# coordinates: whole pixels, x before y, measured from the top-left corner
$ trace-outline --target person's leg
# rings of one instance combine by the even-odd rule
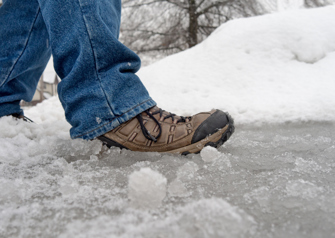
[[[51,54],[48,38],[48,34],[40,11],[38,2],[35,0],[30,1],[14,0],[6,0],[0,10],[0,100],[0,117],[12,114],[23,114],[19,104],[21,100],[31,101],[35,92],[38,81],[47,64]]]
[[[64,0],[53,1],[45,0],[38,0],[45,23],[47,27],[54,60],[55,70],[62,80],[58,87],[59,97],[64,108],[66,117],[72,127],[70,133],[72,138],[92,139],[109,131],[155,105],[139,78],[135,74],[140,66],[140,60],[138,56],[118,41],[120,22],[121,0],[74,0],[70,1]]]
[[[49,35],[49,40],[54,58],[54,64],[56,71],[62,80],[58,88],[59,96],[65,111],[66,117],[72,126],[70,133],[72,138],[99,139],[108,145],[140,151],[151,151],[170,152],[186,154],[199,152],[203,147],[208,145],[218,147],[228,139],[234,131],[234,123],[229,115],[219,110],[199,114],[187,118],[168,113],[158,108],[152,108],[155,104],[138,78],[135,74],[140,66],[140,61],[137,55],[121,44],[118,40],[121,2],[117,0],[75,0],[71,1],[61,0],[54,1],[46,0],[37,0]],[[0,73],[6,76],[1,89],[8,87],[12,81],[25,86],[32,80],[36,86],[37,75],[46,64],[46,60],[39,61],[40,57],[47,59],[50,55],[48,49],[42,46],[45,32],[36,30],[40,18],[39,9],[35,8],[35,19],[25,41],[13,45],[13,49],[7,48],[7,54],[2,63],[9,69]],[[1,94],[1,98],[11,97],[21,88],[14,87],[6,94]],[[41,41],[38,46],[32,45],[33,39]],[[42,38],[35,37],[35,33],[40,33]],[[22,93],[28,90],[22,85]],[[7,100],[7,105],[14,101]],[[21,0],[10,0],[15,3]],[[26,73],[28,77],[20,77]],[[18,31],[13,31],[21,36]]]

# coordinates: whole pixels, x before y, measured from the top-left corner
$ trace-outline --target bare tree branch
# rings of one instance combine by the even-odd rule
[[[137,53],[150,52],[155,52],[174,53],[192,47],[205,39],[218,27],[222,24],[232,19],[242,17],[247,17],[266,13],[267,11],[264,6],[257,0],[122,0],[123,4],[123,13],[120,40]],[[314,7],[323,6],[334,0],[304,0],[306,7]]]

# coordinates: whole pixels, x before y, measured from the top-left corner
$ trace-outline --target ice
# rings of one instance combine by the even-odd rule
[[[19,196],[20,190],[18,189],[14,181],[2,179],[0,182],[0,192],[1,190],[0,199],[0,204],[3,204],[11,202],[15,203],[20,202],[20,194]]]
[[[321,166],[319,165],[314,161],[307,161],[302,158],[297,158],[295,162],[295,168],[292,170],[301,173],[309,173],[313,174],[313,172],[314,172],[322,170]],[[323,172],[327,172],[328,169],[324,170],[323,171]]]
[[[195,174],[199,169],[198,165],[196,163],[192,162],[188,162],[178,168],[177,175],[176,173],[177,177],[170,183],[168,190],[170,196],[181,197],[186,197],[190,195],[190,193],[185,186],[184,182],[191,181],[189,180],[194,180],[196,175]]]
[[[186,197],[190,195],[190,194],[187,190],[187,189],[183,183],[180,179],[176,179],[170,183],[168,190],[170,196],[182,197]]]
[[[101,216],[94,220],[81,223],[79,222],[72,222],[67,225],[67,235],[62,235],[59,237],[145,237],[147,238],[162,237],[170,238],[179,237],[191,238],[196,237],[233,237],[249,237],[255,233],[255,220],[240,208],[236,207],[221,199],[215,198],[210,199],[204,199],[199,201],[191,202],[187,205],[176,209],[173,212],[168,210],[164,217],[159,217],[147,213],[143,213],[137,218],[138,215],[127,211],[119,216],[116,220],[112,220],[107,216]],[[126,223],[133,224],[127,229],[122,229],[119,224]]]
[[[312,183],[308,181],[305,181],[301,179],[293,181],[289,181],[286,187],[286,189],[288,196],[299,197],[299,196],[303,198],[304,199],[312,199],[317,197],[318,196],[323,193],[323,189],[322,187],[318,187]]]
[[[194,179],[194,174],[199,168],[197,164],[191,161],[186,163],[178,169],[177,174],[177,178],[184,181],[190,180]]]
[[[141,168],[140,171],[136,171],[132,173],[129,177],[129,183],[128,187],[129,187],[128,197],[130,200],[131,206],[137,208],[149,209],[153,209],[158,208],[161,204],[166,195],[166,190],[167,180],[164,176],[157,172],[149,168]]]
[[[256,223],[253,218],[240,208],[236,207],[221,199],[215,198],[211,199],[205,199],[190,204],[180,209],[183,216],[177,221],[182,224],[181,227],[181,237],[192,237],[192,230],[197,229],[197,233],[204,237],[245,237],[254,235],[255,231],[255,225]],[[175,237],[174,235],[169,237]]]
[[[253,190],[252,192],[248,193],[243,196],[247,204],[248,203],[252,203],[252,198],[256,201],[264,213],[265,212],[269,212],[269,210],[267,208],[271,205],[269,204],[270,200],[269,193],[269,188],[265,186],[263,186]]]
[[[334,159],[335,143],[334,124],[312,122],[306,123],[274,124],[257,127],[253,125],[238,126],[236,132],[224,146],[218,149],[205,149],[216,153],[217,159],[207,163],[203,159],[204,153],[195,155],[181,156],[156,153],[138,153],[114,148],[108,149],[99,142],[95,141],[88,142],[77,140],[73,141],[63,134],[68,129],[60,128],[55,135],[47,137],[53,143],[48,143],[39,135],[46,134],[55,129],[43,126],[47,121],[39,123],[40,127],[26,125],[34,137],[28,141],[20,131],[22,127],[13,127],[19,137],[7,144],[9,139],[1,135],[0,172],[0,237],[173,237],[319,237],[332,237],[335,231],[334,226],[335,198]],[[0,119],[0,125],[12,126],[8,119]]]
[[[71,177],[67,176],[63,176],[65,177],[59,181],[60,186],[59,191],[64,196],[69,196],[78,191],[77,186],[78,188],[78,184],[74,181],[73,181]]]

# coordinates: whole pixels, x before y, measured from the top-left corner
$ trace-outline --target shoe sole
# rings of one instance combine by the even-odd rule
[[[193,153],[199,153],[204,147],[209,146],[217,148],[219,147],[227,141],[235,131],[234,122],[233,118],[227,113],[225,113],[228,119],[228,125],[221,129],[217,132],[196,143],[183,147],[174,150],[161,152],[162,153],[176,153],[180,154],[185,155]],[[106,146],[110,148],[112,146],[121,148],[122,149],[129,149],[118,143],[104,136],[101,136],[97,138],[97,139],[101,140]]]

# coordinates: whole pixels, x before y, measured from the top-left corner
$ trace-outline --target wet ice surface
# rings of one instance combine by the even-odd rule
[[[65,122],[36,125],[17,122],[4,117],[0,121],[3,129],[0,134],[0,237],[335,237],[335,173],[335,123],[314,122],[259,126],[238,126],[236,132],[228,142],[218,150],[206,148],[198,155],[181,156],[155,153],[140,153],[102,147],[98,141],[85,142],[80,140],[70,140],[67,134]],[[144,196],[148,190],[150,195]]]

